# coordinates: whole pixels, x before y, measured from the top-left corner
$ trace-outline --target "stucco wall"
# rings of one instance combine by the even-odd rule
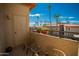
[[[4,51],[5,46],[5,42],[4,33],[5,35],[4,30],[4,20],[2,20],[3,18],[4,17],[0,16],[0,53]],[[1,8],[0,10],[1,12]]]
[[[26,42],[27,41],[29,33],[29,18],[28,20],[29,16],[29,9],[31,8],[22,4],[0,4],[0,52],[2,48],[2,51],[5,44],[7,46],[5,47],[10,46],[15,47],[16,46],[24,43],[26,38]],[[4,45],[4,40],[6,42]],[[20,38],[21,36],[21,40]]]
[[[31,32],[31,38],[33,41],[34,39],[38,46],[40,46],[42,48],[51,47],[51,49],[55,48],[63,51],[64,52],[66,52],[64,53],[68,56],[74,56],[78,55],[78,42],[76,41],[70,40],[72,39],[61,38],[61,39],[57,37],[47,35],[36,33]],[[52,52],[52,51],[51,50],[51,52]]]

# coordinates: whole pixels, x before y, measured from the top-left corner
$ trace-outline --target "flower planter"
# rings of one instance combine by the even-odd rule
[[[47,34],[49,32],[46,30],[44,30],[40,33]]]
[[[39,33],[41,33],[41,31],[36,31]]]

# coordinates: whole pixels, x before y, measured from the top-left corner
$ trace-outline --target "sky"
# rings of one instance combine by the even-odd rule
[[[56,19],[53,17],[57,14],[59,14],[60,15],[59,20],[59,21],[63,23],[67,23],[68,20],[70,23],[71,24],[78,24],[79,26],[79,4],[77,3],[50,3],[51,6],[51,10],[50,12],[48,8],[49,4],[49,3],[37,3],[35,7],[31,10],[29,15],[30,23],[30,27],[32,25],[37,21],[42,23],[43,22],[50,22],[50,18],[48,17],[51,17],[51,21],[54,25],[56,23]],[[49,16],[49,13],[51,13],[51,16]],[[38,19],[36,18],[39,17]]]

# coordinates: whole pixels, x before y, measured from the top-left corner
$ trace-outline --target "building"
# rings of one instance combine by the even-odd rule
[[[74,24],[62,24],[63,25],[63,28],[61,29],[61,26],[59,24],[57,25],[56,24],[53,24],[51,27],[50,26],[44,26],[50,29],[49,30],[52,30],[53,32],[52,35],[58,35],[59,36],[59,31],[64,31],[64,36],[68,37],[67,36],[69,37],[70,36],[70,37],[73,37],[74,35],[79,33],[79,25],[74,25]],[[51,29],[50,28],[51,28]]]
[[[30,3],[26,4],[17,4],[15,3],[11,4],[5,3],[7,4],[0,4],[0,53],[3,52],[6,47],[14,47],[20,45],[25,43],[23,42],[26,42],[28,38],[29,32],[29,13],[32,8],[34,8],[35,4],[28,4]]]
[[[79,34],[79,25],[69,24],[65,24],[64,27],[64,31],[66,31],[70,33],[66,33],[63,35],[73,37],[75,35],[79,35],[78,32]]]

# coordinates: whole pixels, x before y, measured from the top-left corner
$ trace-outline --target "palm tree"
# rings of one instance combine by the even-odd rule
[[[50,2],[48,6],[49,15],[50,25],[50,29],[52,25],[51,18],[51,5]]]
[[[58,27],[58,24],[60,24],[59,18],[60,16],[60,14],[56,14],[54,17],[56,20],[56,27]],[[55,29],[57,30],[57,28]]]
[[[70,24],[70,22],[71,21],[67,20],[67,24]]]
[[[49,34],[52,35],[52,26],[51,15],[51,7],[52,7],[50,3],[49,3],[48,7],[49,15],[50,25],[50,29]]]
[[[36,16],[36,22],[35,22],[37,27],[38,25],[39,27],[39,23],[38,19],[39,21],[39,16]]]

